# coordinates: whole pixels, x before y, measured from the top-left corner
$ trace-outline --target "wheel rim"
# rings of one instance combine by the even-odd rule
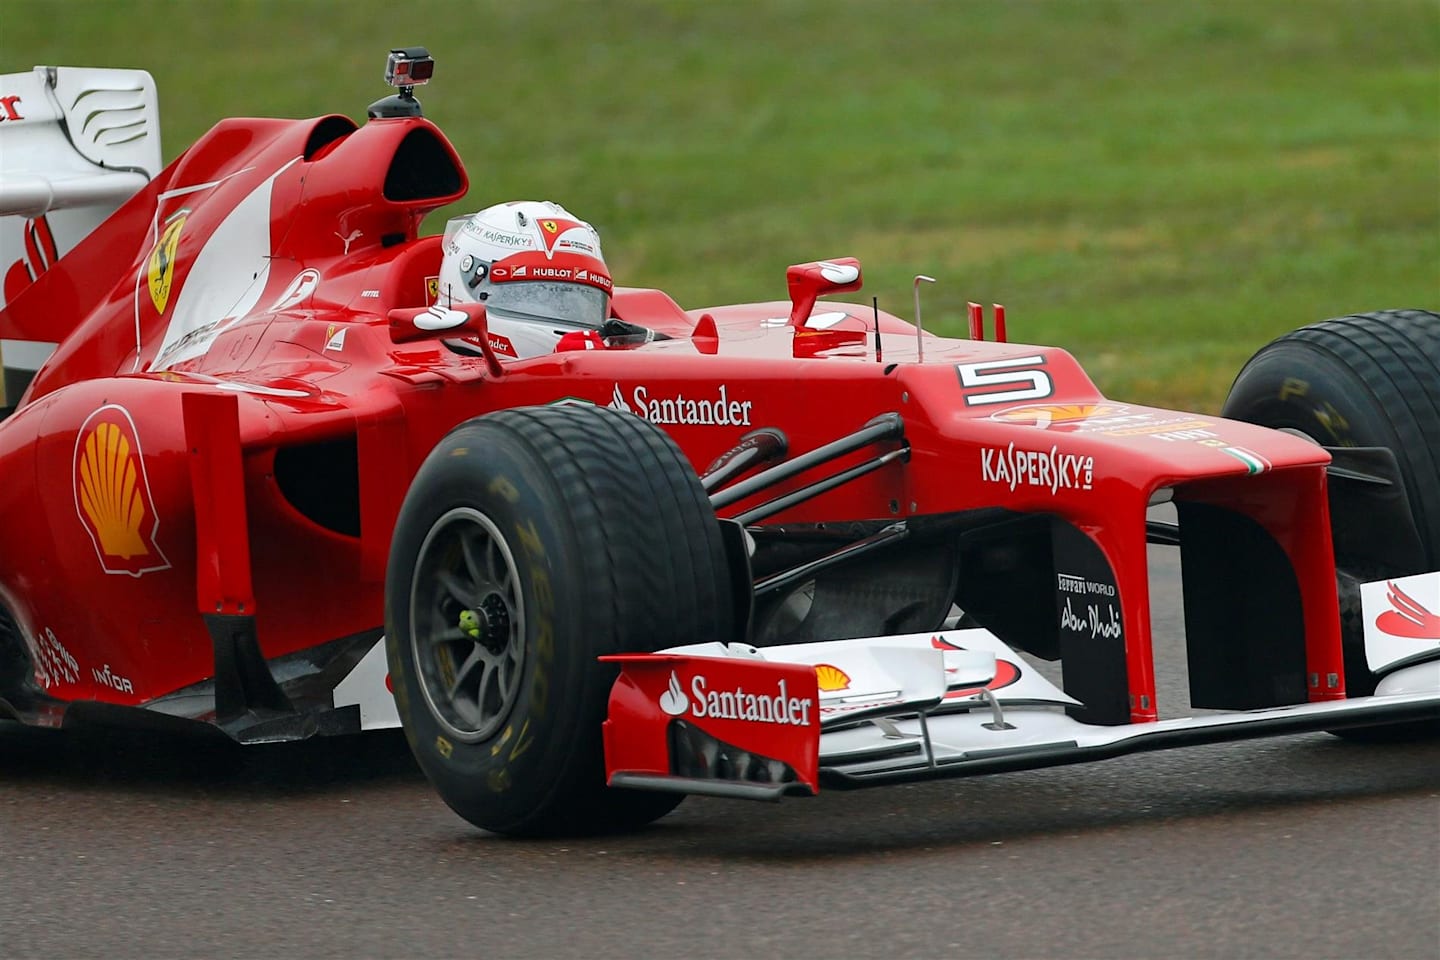
[[[422,694],[430,711],[447,734],[466,743],[490,738],[505,722],[517,698],[525,660],[525,621],[517,567],[509,546],[492,520],[471,507],[452,508],[432,525],[421,546],[411,586],[410,629],[412,652]]]

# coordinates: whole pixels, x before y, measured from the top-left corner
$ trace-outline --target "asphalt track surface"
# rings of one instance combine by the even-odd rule
[[[430,791],[397,733],[242,750],[200,740],[35,731],[0,723],[0,958],[141,957],[790,958],[816,957],[1435,958],[1440,956],[1440,743],[1371,746],[1315,734],[1146,754],[1093,764],[792,800],[774,805],[692,798],[654,827],[632,837],[526,843],[486,835],[461,821]],[[1162,707],[1184,700],[1172,674],[1182,650],[1174,618],[1158,617]],[[1156,610],[1173,605],[1173,564],[1159,562]]]

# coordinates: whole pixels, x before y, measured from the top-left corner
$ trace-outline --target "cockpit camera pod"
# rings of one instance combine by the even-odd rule
[[[385,74],[386,83],[395,87],[406,88],[426,84],[434,74],[434,61],[425,47],[410,47],[392,49],[388,56]]]
[[[367,110],[368,119],[414,118],[422,116],[421,105],[414,95],[414,87],[428,82],[434,74],[434,61],[426,48],[422,47],[393,48],[388,55],[385,76],[386,83],[399,89],[397,93],[372,103]]]

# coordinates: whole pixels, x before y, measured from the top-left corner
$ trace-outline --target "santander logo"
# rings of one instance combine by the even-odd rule
[[[681,687],[676,674],[672,670],[667,691],[660,697],[660,706],[665,713],[672,716],[682,716],[689,710],[689,702]]]
[[[1440,616],[1424,607],[1391,582],[1388,586],[1387,598],[1394,609],[1380,613],[1374,625],[1380,630],[1394,636],[1421,639],[1440,639]]]
[[[786,680],[779,680],[774,693],[753,693],[739,686],[726,690],[711,690],[707,679],[702,673],[692,677],[688,696],[672,669],[667,691],[659,697],[661,709],[668,715],[676,717],[688,715],[701,719],[733,720],[760,723],[808,727],[814,701],[810,698],[788,696]]]
[[[648,385],[635,386],[629,402],[616,382],[608,408],[634,414],[653,423],[665,425],[751,426],[752,401],[737,401],[728,399],[728,385],[719,384],[717,393],[697,398],[679,393],[664,396],[658,392],[652,396]]]

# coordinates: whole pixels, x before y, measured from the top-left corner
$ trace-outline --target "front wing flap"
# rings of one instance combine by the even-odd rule
[[[621,664],[621,673],[612,690],[604,735],[608,779],[612,785],[776,800],[786,792],[814,793],[818,791],[819,702],[817,672],[809,665],[717,656],[655,654],[614,656],[601,659]]]
[[[1392,694],[1118,725],[1086,724],[1064,713],[1075,702],[990,632],[976,629],[756,649],[743,644],[709,644],[675,648],[653,654],[606,657],[622,669],[612,691],[604,737],[609,784],[615,786],[766,800],[817,793],[820,787],[848,788],[1054,766],[1159,749],[1374,724],[1440,720],[1440,684],[1413,682]]]

